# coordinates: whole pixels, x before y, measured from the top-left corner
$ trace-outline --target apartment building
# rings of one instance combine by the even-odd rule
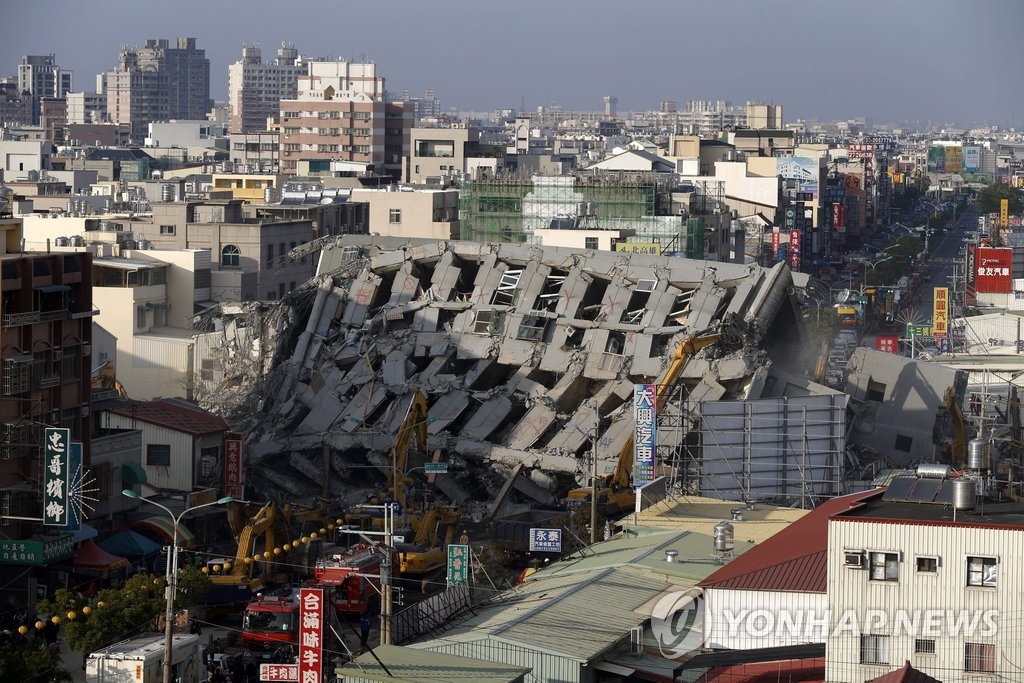
[[[49,592],[61,586],[51,566],[69,558],[74,550],[75,534],[57,526],[45,526],[41,521],[44,515],[42,490],[44,429],[48,427],[68,428],[72,442],[82,443],[82,466],[89,467],[91,452],[90,421],[89,415],[93,302],[91,256],[84,253],[19,253],[22,231],[21,220],[4,216],[0,221],[0,297],[3,309],[0,352],[2,359],[2,399],[0,403],[0,507],[5,518],[0,533],[0,594],[5,604],[26,605],[29,586],[44,588]]]
[[[832,621],[826,647],[827,680],[838,683],[870,680],[904,666],[906,661],[922,672],[947,683],[1019,680],[1024,654],[1024,629],[1017,606],[1024,587],[1020,550],[1024,526],[1024,505],[1004,497],[996,503],[990,495],[997,493],[990,478],[988,444],[978,439],[968,444],[968,472],[951,479],[945,466],[920,465],[917,476],[895,477],[886,490],[864,499],[860,505],[830,519],[828,537],[828,590]]]
[[[273,131],[260,131],[229,134],[229,158],[236,170],[243,170],[250,169],[262,173],[280,173],[280,133],[277,129]]]
[[[196,48],[196,38],[178,38],[173,48],[167,39],[149,39],[143,47],[122,49],[117,67],[106,73],[107,113],[113,123],[131,123],[133,141],[140,144],[145,140],[149,122],[174,119],[203,120],[211,109],[209,63],[204,50]]]
[[[474,126],[461,123],[445,127],[416,127],[411,130],[410,156],[407,162],[404,174],[405,182],[420,184],[432,182],[436,184],[459,178],[468,171],[468,160],[479,155],[480,129]]]
[[[352,189],[351,202],[369,205],[369,233],[385,237],[411,237],[443,240],[456,239],[459,235],[459,191],[454,189],[446,190],[417,190],[410,187],[393,186],[382,189]]]
[[[279,117],[281,100],[296,99],[298,92],[298,78],[308,73],[307,63],[301,60],[297,50],[293,45],[282,43],[274,60],[263,63],[261,48],[253,46],[243,46],[241,60],[229,65],[228,74],[229,132],[234,133],[249,133],[267,130],[267,120]]]
[[[106,95],[103,93],[83,92],[70,92],[66,94],[67,106],[67,124],[96,124],[105,123],[107,119],[107,110]]]
[[[310,62],[308,75],[300,77],[296,100],[281,100],[281,172],[294,175],[297,171],[297,160],[341,160],[370,164],[376,172],[401,178],[403,160],[409,153],[409,138],[413,117],[412,108],[405,103],[385,101],[384,78],[376,75],[376,66],[370,63]]]
[[[63,70],[56,62],[55,54],[45,55],[30,55],[24,56],[18,66],[18,88],[20,92],[29,92],[32,97],[32,124],[39,124],[41,98],[63,98],[72,88],[72,71]]]
[[[248,219],[243,213],[243,201],[238,199],[178,202],[153,202],[152,207],[152,223],[145,228],[146,236],[157,250],[209,250],[211,257],[210,299],[214,301],[241,301],[276,300],[303,283],[315,273],[313,259],[290,261],[285,256],[292,249],[315,238],[311,220],[286,220]]]

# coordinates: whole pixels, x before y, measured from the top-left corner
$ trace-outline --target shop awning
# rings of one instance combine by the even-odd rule
[[[79,530],[75,532],[73,538],[74,542],[82,542],[94,538],[98,535],[98,531],[92,526],[83,522],[80,526]]]
[[[162,545],[130,529],[126,529],[99,543],[99,546],[108,552],[128,558],[137,558],[155,554],[161,550]]]
[[[167,545],[171,545],[174,537],[173,525],[171,520],[168,517],[157,515],[135,521],[128,525],[129,528],[138,528],[147,529],[160,535],[164,540]],[[184,525],[179,523],[177,529],[177,546],[183,548],[192,548],[195,544],[195,536]]]
[[[94,570],[105,572],[113,571],[128,566],[129,562],[126,558],[114,555],[105,551],[90,540],[82,544],[73,556],[72,565],[78,569]]]
[[[148,478],[145,469],[140,464],[131,462],[122,463],[121,469],[123,488],[131,488],[135,485],[148,483]]]

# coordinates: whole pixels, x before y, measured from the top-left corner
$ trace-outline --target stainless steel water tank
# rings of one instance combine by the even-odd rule
[[[990,454],[988,442],[980,438],[970,439],[967,445],[967,468],[974,470],[985,470],[990,469]]]
[[[115,231],[115,226],[113,221],[105,220],[106,221],[101,221],[100,226],[100,230],[104,232],[111,232]]]
[[[720,522],[714,526],[713,534],[714,548],[716,552],[728,552],[734,550],[734,528],[732,524],[728,522]]]
[[[951,468],[947,465],[932,463],[920,463],[917,468],[917,476],[921,478],[947,478],[951,472]]]
[[[161,201],[166,202],[170,202],[174,201],[175,197],[175,193],[173,184],[166,183],[161,186]]]
[[[974,509],[976,505],[977,489],[977,484],[975,480],[967,478],[959,478],[951,482],[953,487],[952,492],[953,506],[955,510],[969,510]]]
[[[54,238],[54,245],[57,247],[65,247],[69,246],[69,238],[62,236]]]

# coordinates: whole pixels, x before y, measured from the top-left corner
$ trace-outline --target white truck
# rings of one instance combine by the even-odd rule
[[[165,646],[165,635],[156,633],[138,636],[92,652],[86,661],[86,683],[160,683],[163,679],[163,665]],[[204,669],[199,634],[173,634],[172,639],[172,681],[179,683],[200,683],[206,681],[206,673]]]

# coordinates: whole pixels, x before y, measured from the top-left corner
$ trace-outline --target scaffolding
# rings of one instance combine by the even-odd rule
[[[540,243],[536,231],[551,228],[621,231],[633,242],[658,244],[663,252],[692,241],[687,229],[696,229],[686,216],[673,212],[672,193],[675,181],[674,175],[649,172],[582,171],[570,176],[534,176],[528,179],[516,177],[494,178],[465,182],[460,191],[461,239],[480,242]]]

